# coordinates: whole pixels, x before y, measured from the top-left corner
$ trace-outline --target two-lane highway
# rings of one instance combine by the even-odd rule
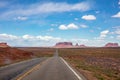
[[[6,67],[4,67],[0,68],[0,80],[86,80],[79,72],[79,74],[75,72],[63,58],[59,57],[58,52],[57,50],[56,50],[53,57],[47,58],[42,58],[34,59],[27,61],[22,62],[15,64],[9,65]]]
[[[64,59],[58,56],[58,51],[56,51],[53,57],[50,58],[45,61],[44,62],[43,64],[38,66],[37,69],[32,71],[32,72],[27,75],[20,76],[17,80],[87,80],[82,76],[77,74],[68,64]]]

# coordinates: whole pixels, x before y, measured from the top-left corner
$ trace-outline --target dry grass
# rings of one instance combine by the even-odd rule
[[[72,64],[76,69],[81,70],[88,71],[92,73],[92,77],[93,76],[97,78],[97,80],[120,80],[120,48],[81,48],[77,49],[59,49],[60,56],[64,57],[64,58]],[[91,80],[89,77],[88,80]]]
[[[19,49],[30,52],[32,52],[35,57],[49,57],[53,56],[53,55],[55,51],[56,50],[52,48],[48,48],[36,47],[20,47]]]

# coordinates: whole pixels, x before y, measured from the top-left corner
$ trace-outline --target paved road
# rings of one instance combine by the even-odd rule
[[[69,65],[68,67],[68,65],[63,59],[58,56],[58,52],[56,51],[53,57],[50,58],[45,61],[44,62],[42,65],[37,66],[37,69],[33,70],[32,72],[27,75],[22,75],[25,77],[21,77],[16,80],[86,80],[84,77],[79,74],[79,75],[75,72],[74,71]]]
[[[24,72],[25,71],[26,71],[36,65],[45,60],[47,59],[45,58],[36,58],[38,59],[34,59],[26,61],[25,61],[15,64],[10,65],[5,67],[1,67],[0,70],[0,80],[10,80],[20,74]]]

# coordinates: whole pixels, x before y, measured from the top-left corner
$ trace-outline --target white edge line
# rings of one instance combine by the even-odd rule
[[[71,68],[65,60],[61,57],[60,56],[61,59],[67,66],[75,75],[79,80],[84,80]]]

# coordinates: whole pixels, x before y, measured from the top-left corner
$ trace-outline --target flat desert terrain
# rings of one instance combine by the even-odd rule
[[[81,73],[89,80],[120,80],[120,47],[114,48],[61,48],[57,49],[55,48],[51,48],[33,47],[19,47],[15,48],[2,48],[0,49],[1,53],[0,52],[0,57],[1,63],[0,61],[1,66],[3,65],[10,64],[17,61],[22,61],[28,59],[38,58],[47,57],[52,57],[56,51],[56,50],[58,51],[58,55],[59,57],[63,57],[71,66]],[[7,60],[3,62],[4,59],[6,59]]]
[[[120,48],[80,48],[76,49],[59,49],[59,55],[63,57],[66,60],[74,67],[79,71],[85,76],[89,79],[87,80],[120,80]]]

